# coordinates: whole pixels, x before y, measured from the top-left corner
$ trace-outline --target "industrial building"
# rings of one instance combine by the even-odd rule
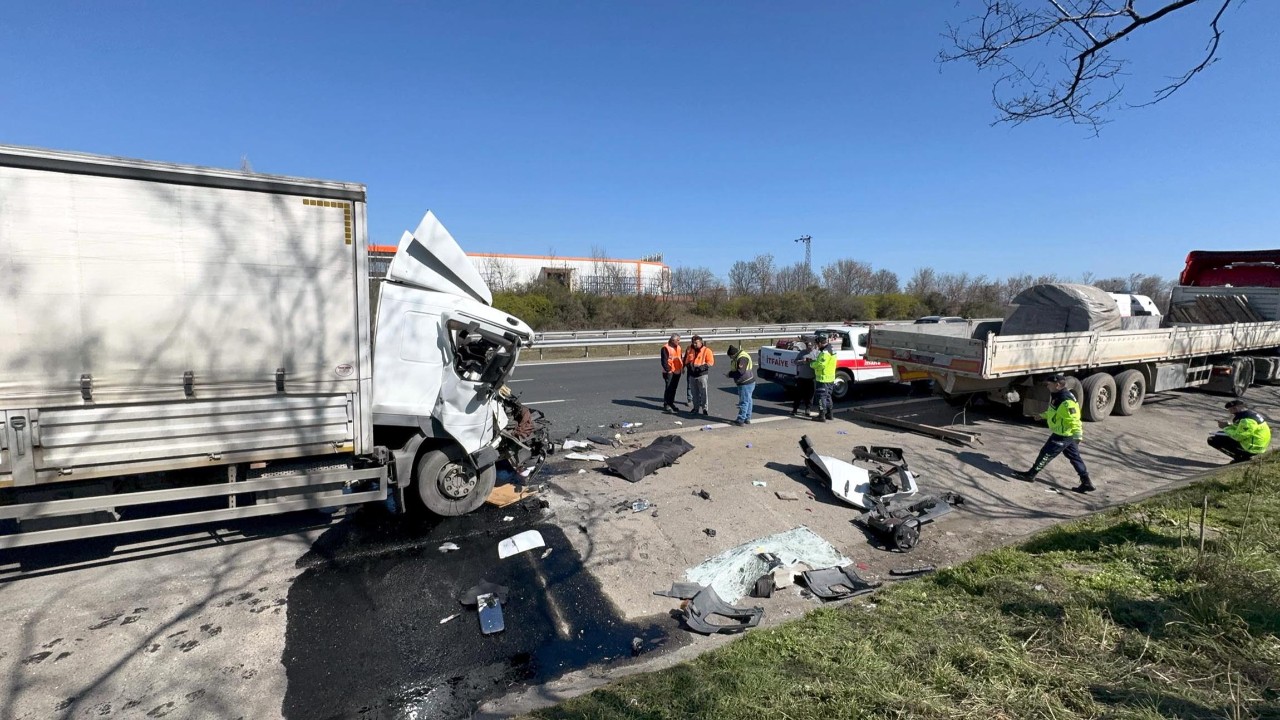
[[[671,269],[662,262],[661,254],[640,259],[622,259],[486,253],[469,253],[468,257],[493,291],[507,290],[542,281],[558,282],[573,290],[605,295],[671,294]],[[386,245],[370,245],[369,250],[369,268],[371,279],[383,278],[397,247]]]

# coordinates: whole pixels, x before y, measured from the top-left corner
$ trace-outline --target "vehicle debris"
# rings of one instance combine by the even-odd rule
[[[546,559],[551,553],[552,555],[553,548],[547,547],[540,557],[542,559]]]
[[[590,461],[601,462],[606,461],[607,457],[599,453],[582,453],[575,452],[565,454],[564,458],[569,460]]]
[[[440,620],[438,624],[444,624],[460,616],[463,613],[455,613]]]
[[[613,439],[605,438],[601,436],[596,436],[588,435],[587,440],[596,445],[612,446],[616,443]]]
[[[501,603],[497,596],[490,594],[484,594],[477,598],[479,620],[482,634],[487,635],[504,631],[505,625]]]
[[[888,575],[899,578],[908,578],[936,572],[937,568],[933,565],[925,565],[921,566],[904,568],[891,568]]]
[[[706,534],[710,539],[716,537],[716,530],[711,528],[705,528],[702,533]]]
[[[842,555],[828,542],[805,526],[799,526],[790,530],[746,542],[708,559],[685,572],[685,579],[701,585],[714,587],[721,598],[729,602],[736,602],[750,593],[757,579],[764,574],[780,568],[802,565],[798,570],[847,564],[851,561]]]
[[[507,598],[509,590],[507,587],[483,580],[476,585],[462,591],[457,594],[456,598],[462,605],[470,607],[478,605],[478,598],[483,595],[491,595],[498,598],[501,602],[505,602]]]
[[[920,496],[915,498],[884,500],[872,498],[872,507],[866,512],[855,518],[854,522],[867,528],[886,538],[899,551],[910,551],[918,543],[920,527],[953,511],[953,504],[942,497]],[[963,498],[951,493],[951,497],[957,505],[963,503]]]
[[[514,516],[505,516],[502,518],[502,522],[511,522],[515,519]]]
[[[593,443],[583,440],[565,439],[562,444],[562,449],[566,450],[589,449],[593,448]]]
[[[536,548],[546,546],[543,538],[537,530],[528,530],[501,541],[498,546],[499,556],[502,559]]]
[[[631,513],[639,513],[653,508],[655,505],[642,498],[630,504]]]
[[[767,481],[752,481],[752,485],[755,487],[767,487]]]
[[[872,592],[882,584],[878,582],[870,582],[862,578],[851,565],[832,567],[806,571],[801,574],[806,587],[817,597],[824,600],[838,600]]]
[[[515,503],[532,496],[538,492],[539,488],[504,484],[496,486],[491,492],[485,502],[490,505],[500,508],[504,508]]]
[[[711,496],[709,492],[704,489],[700,489],[691,493],[692,494],[698,496],[705,500],[711,500]]]
[[[808,437],[804,434],[798,443],[805,457],[805,464],[814,476],[827,483],[836,497],[851,505],[865,511],[871,509],[873,499],[886,500],[911,496],[918,492],[915,475],[909,468],[902,450],[898,448],[875,446],[857,446],[852,450],[853,459],[867,461],[874,465],[874,469],[869,469],[832,457],[819,454]]]
[[[652,591],[654,596],[663,596],[678,599],[690,599],[703,587],[695,582],[674,582],[669,590]]]
[[[693,446],[681,437],[676,435],[665,435],[655,439],[646,447],[607,459],[606,466],[614,473],[631,482],[637,482],[655,471],[672,465],[682,456],[692,450]]]
[[[682,619],[689,630],[705,635],[720,634],[736,634],[757,626],[763,617],[764,609],[759,607],[735,607],[724,601],[710,586],[700,588],[696,594],[682,602],[681,607],[683,614]]]
[[[445,542],[438,547],[438,551],[442,553],[446,553],[454,551],[460,550],[460,548],[456,543],[450,542]]]
[[[982,443],[979,433],[953,430],[891,417],[857,409],[848,409],[854,418],[861,419],[876,424],[884,425],[927,435],[953,443],[971,446]]]
[[[798,501],[799,497],[796,493],[788,491],[775,491],[775,494],[778,499],[786,501]]]

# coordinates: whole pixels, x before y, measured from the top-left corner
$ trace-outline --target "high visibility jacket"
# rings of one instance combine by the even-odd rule
[[[827,350],[822,350],[817,353],[816,357],[810,364],[814,371],[814,378],[816,383],[834,383],[836,374],[837,360],[835,355]]]
[[[1064,390],[1052,396],[1049,409],[1039,417],[1048,420],[1049,428],[1054,435],[1074,438],[1078,440],[1082,439],[1082,424],[1080,414],[1080,407],[1071,391]]]
[[[714,355],[710,348],[706,346],[699,348],[695,348],[691,345],[685,353],[683,362],[691,376],[698,377],[705,375],[714,364]]]
[[[1232,423],[1223,429],[1224,433],[1238,441],[1243,449],[1250,454],[1259,454],[1264,452],[1268,449],[1271,438],[1271,432],[1265,419],[1256,412],[1247,410],[1235,414]]]
[[[665,373],[678,373],[682,371],[683,365],[682,352],[679,345],[673,347],[669,342],[662,346],[661,353],[662,371]]]
[[[734,379],[736,385],[746,385],[755,382],[755,376],[753,370],[753,365],[750,354],[745,350],[740,350],[737,355],[733,357],[733,370],[730,371],[729,376]]]

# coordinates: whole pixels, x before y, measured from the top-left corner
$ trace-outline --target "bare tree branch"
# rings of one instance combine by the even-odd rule
[[[1136,0],[991,0],[985,0],[985,12],[955,26],[948,25],[947,36],[953,49],[939,52],[938,62],[969,61],[981,70],[993,69],[1000,73],[992,88],[993,103],[1001,114],[998,122],[1020,123],[1048,116],[1090,126],[1096,131],[1106,122],[1104,112],[1125,89],[1118,82],[1127,61],[1112,54],[1114,44],[1144,27],[1203,0],[1171,0],[1145,15],[1135,8]],[[1221,3],[1209,26],[1212,34],[1203,60],[1169,85],[1157,91],[1148,105],[1166,99],[1214,62],[1221,37],[1219,21],[1233,0],[1208,0]],[[1036,58],[1036,46],[1059,50],[1060,70],[1051,70]]]

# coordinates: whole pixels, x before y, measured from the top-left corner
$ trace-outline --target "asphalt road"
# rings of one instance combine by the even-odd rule
[[[686,425],[705,420],[687,415],[688,405],[677,406],[684,412],[675,417],[662,413],[662,381],[656,352],[654,357],[596,361],[531,363],[518,366],[509,384],[525,403],[541,410],[554,421],[558,432],[565,433],[580,427],[584,434],[597,433],[602,426],[625,422],[643,422],[645,430],[670,426],[678,419]],[[711,421],[732,420],[736,414],[737,395],[733,382],[724,375],[729,362],[722,352],[709,378],[709,408]],[[761,379],[754,394],[754,416],[787,414],[791,409],[783,386]],[[860,401],[905,395],[905,388],[889,384],[874,384],[857,388],[845,404],[854,404]],[[676,397],[679,403],[685,402],[685,384],[683,380]]]

